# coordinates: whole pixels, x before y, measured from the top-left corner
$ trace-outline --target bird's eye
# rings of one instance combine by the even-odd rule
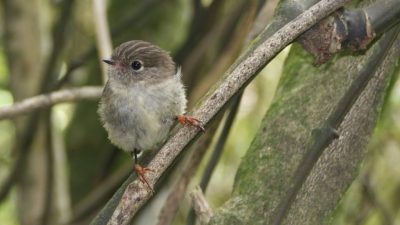
[[[136,71],[140,70],[142,67],[142,63],[139,61],[133,61],[131,65],[132,69]]]

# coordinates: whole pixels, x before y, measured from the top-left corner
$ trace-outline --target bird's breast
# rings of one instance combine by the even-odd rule
[[[127,151],[132,151],[134,147],[143,150],[152,149],[165,140],[174,121],[175,116],[183,113],[186,102],[183,88],[180,84],[178,87],[172,82],[163,83],[145,86],[146,85],[136,85],[130,88],[116,88],[111,89],[112,93],[105,101],[101,103],[102,119],[105,127],[109,134],[109,138],[113,143]]]

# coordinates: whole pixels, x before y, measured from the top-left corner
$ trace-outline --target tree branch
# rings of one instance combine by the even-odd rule
[[[394,25],[400,22],[400,3],[396,0],[386,0],[382,1],[379,1],[364,8],[365,13],[370,21],[372,29],[378,34],[380,34],[384,31],[389,29]]]
[[[373,3],[366,7],[353,9],[344,9],[340,10],[330,17],[320,22],[300,37],[299,41],[306,50],[312,54],[313,54],[316,59],[315,65],[320,65],[326,62],[335,54],[345,50],[358,51],[363,50],[384,31],[388,29],[400,21],[400,3],[396,0],[384,0]]]
[[[56,104],[66,102],[76,101],[81,100],[91,100],[98,99],[100,96],[102,91],[102,87],[94,86],[86,86],[88,87],[74,88],[66,89],[45,94],[35,96],[31,98],[26,99],[16,103],[10,106],[5,106],[0,108],[0,120],[12,118],[34,111],[43,108],[49,107]]]
[[[228,70],[223,80],[215,85],[204,98],[201,104],[193,114],[196,117],[208,124],[209,122],[233,96],[239,93],[273,57],[298,36],[309,28],[318,21],[328,15],[349,0],[339,0],[335,1],[327,0],[322,0],[290,22],[265,41],[258,39],[260,45],[255,45]],[[147,178],[149,184],[153,186],[181,152],[186,147],[197,137],[199,131],[193,128],[185,127],[178,130],[161,149],[148,166],[154,171]],[[153,194],[140,181],[134,181],[128,185],[122,198],[114,212],[108,224],[113,225],[119,224],[123,225],[128,223],[135,214]]]

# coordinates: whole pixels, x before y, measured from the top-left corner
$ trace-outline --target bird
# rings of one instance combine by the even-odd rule
[[[134,168],[141,182],[147,185],[149,189],[153,191],[144,174],[153,171],[149,168],[143,167],[138,163],[138,157],[144,152],[156,151],[166,140],[172,127],[177,121],[184,125],[193,125],[204,132],[204,127],[198,119],[185,115],[187,100],[184,86],[181,80],[181,68],[176,65],[169,53],[157,46],[148,42],[140,40],[132,40],[121,44],[115,48],[110,58],[102,61],[108,65],[108,79],[103,90],[98,109],[98,113],[103,126],[108,134],[108,139],[117,147],[131,154],[134,160]]]

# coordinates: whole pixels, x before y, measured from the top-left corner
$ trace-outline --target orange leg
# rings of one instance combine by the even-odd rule
[[[136,163],[135,162],[134,169],[137,174],[140,181],[144,184],[146,184],[151,191],[154,192],[153,188],[150,185],[147,180],[145,176],[146,173],[154,171],[149,168],[143,167]]]
[[[145,174],[148,172],[152,172],[152,170],[148,168],[140,166],[138,163],[138,153],[139,155],[141,151],[138,149],[134,149],[134,151],[130,153],[134,156],[134,163],[135,161],[134,168],[134,169],[139,179],[142,183],[147,185],[150,190],[154,193],[154,191],[150,185],[145,177]]]
[[[202,131],[204,132],[205,130],[200,120],[196,119],[196,118],[184,115],[181,115],[177,116],[178,121],[183,125],[190,125],[194,126],[198,128]]]

